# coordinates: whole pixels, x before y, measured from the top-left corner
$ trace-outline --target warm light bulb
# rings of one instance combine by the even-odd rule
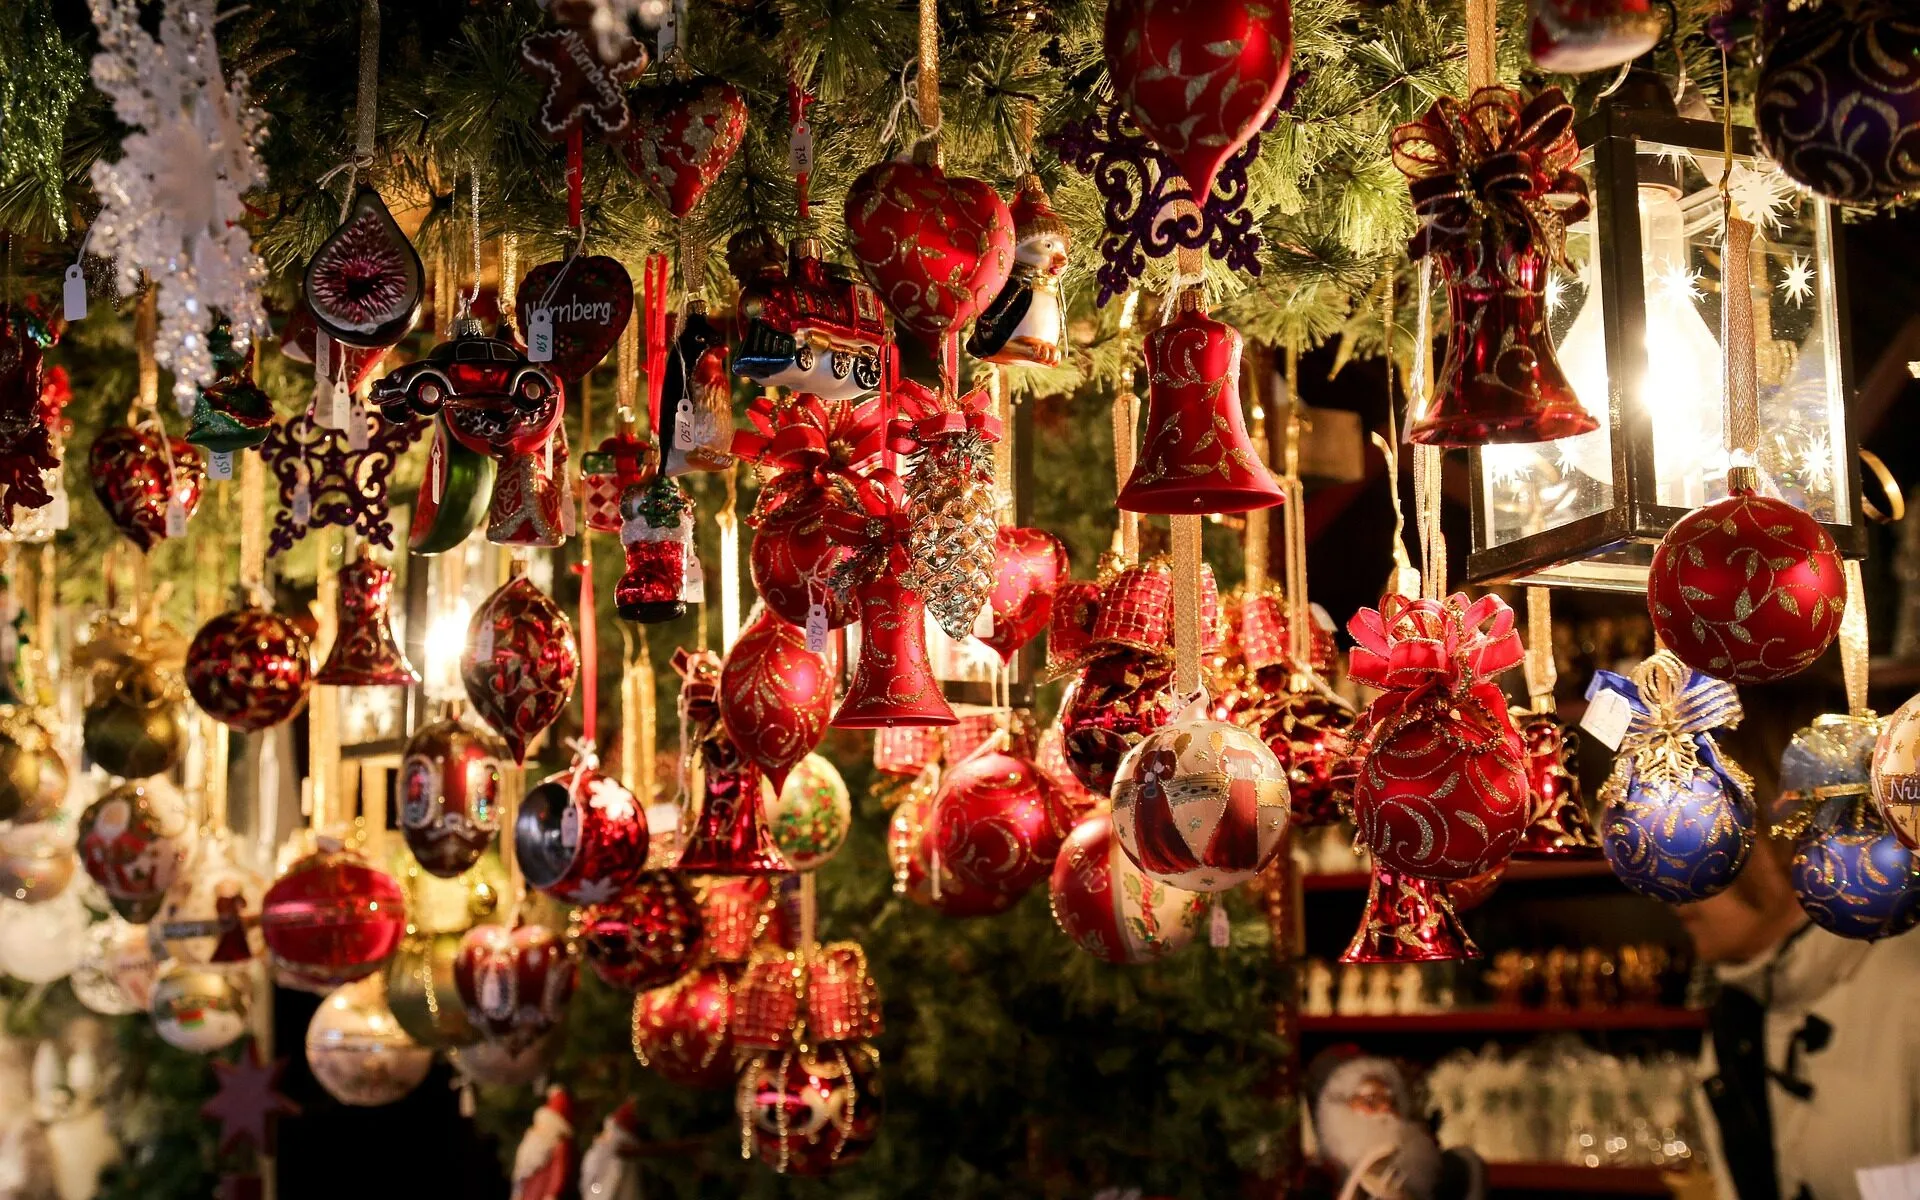
[[[463,597],[436,613],[429,622],[425,639],[425,688],[430,698],[457,698],[465,693],[460,671],[460,660],[465,650],[472,613],[470,605]]]

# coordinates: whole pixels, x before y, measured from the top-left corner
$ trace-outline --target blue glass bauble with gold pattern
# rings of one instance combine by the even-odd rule
[[[1754,814],[1743,788],[1727,775],[1703,765],[1685,779],[1635,779],[1617,791],[1611,788],[1601,824],[1604,853],[1615,874],[1632,891],[1671,903],[1689,903],[1707,898],[1729,887],[1747,862],[1754,834]]]
[[[1816,924],[1839,936],[1870,941],[1903,933],[1920,923],[1920,858],[1903,846],[1868,798],[1870,761],[1882,724],[1876,716],[1829,714],[1797,733],[1782,758],[1779,829],[1793,838],[1790,881],[1803,909]]]

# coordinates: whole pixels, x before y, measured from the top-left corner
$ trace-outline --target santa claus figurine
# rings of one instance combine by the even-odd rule
[[[571,1100],[563,1087],[549,1087],[545,1102],[533,1115],[531,1124],[516,1150],[512,1172],[511,1200],[559,1200],[572,1197],[571,1181],[573,1176],[574,1148]]]
[[[1308,1069],[1313,1128],[1330,1193],[1343,1200],[1480,1200],[1485,1196],[1484,1167],[1470,1149],[1441,1152],[1426,1124],[1416,1116],[1406,1078],[1395,1063],[1345,1047],[1323,1052]]]
[[[582,1200],[641,1200],[637,1160],[639,1144],[637,1133],[637,1110],[634,1099],[629,1098],[607,1117],[600,1132],[589,1146],[582,1160],[579,1194]]]

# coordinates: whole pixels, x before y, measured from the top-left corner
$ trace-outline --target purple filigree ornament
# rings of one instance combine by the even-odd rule
[[[389,481],[398,460],[428,426],[424,419],[396,425],[376,418],[371,412],[357,411],[348,419],[366,422],[367,434],[364,445],[357,448],[347,432],[322,427],[309,412],[276,424],[261,446],[262,457],[277,482],[280,505],[269,538],[271,555],[285,552],[314,527],[329,525],[353,529],[368,542],[391,550],[392,536],[389,509]]]

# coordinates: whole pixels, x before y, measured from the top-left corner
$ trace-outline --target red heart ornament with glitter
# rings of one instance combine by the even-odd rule
[[[412,327],[421,307],[424,288],[424,269],[418,255],[375,190],[362,185],[357,192],[346,220],[321,244],[307,264],[303,282],[303,297],[315,323],[327,334],[348,346],[383,349],[400,341]]]
[[[627,99],[635,118],[621,146],[626,165],[677,220],[689,214],[736,154],[746,131],[748,111],[742,95],[732,84],[713,79],[699,79],[634,90]]]
[[[257,732],[290,719],[306,701],[314,670],[307,635],[286,616],[249,606],[215,617],[200,628],[187,651],[185,674],[188,690],[197,704],[212,717],[234,729]]]
[[[728,653],[721,675],[719,699],[722,721],[735,746],[763,770],[779,793],[791,769],[819,745],[831,713],[839,656],[831,641],[823,654],[807,650],[805,630],[763,606],[757,610]]]
[[[562,380],[578,380],[589,372],[615,347],[632,313],[633,287],[628,271],[614,258],[596,255],[546,263],[531,269],[521,281],[516,294],[516,315],[521,331],[527,331],[533,312],[545,307],[552,324],[553,352],[547,367]]]
[[[103,431],[95,440],[89,452],[89,472],[95,493],[115,527],[144,552],[167,536],[167,510],[171,499],[177,499],[189,518],[197,509],[205,476],[204,462],[195,448],[180,438],[164,439],[160,433],[142,427],[120,426]]]
[[[923,142],[912,161],[886,161],[868,168],[854,183],[844,204],[851,248],[864,274],[890,312],[937,354],[944,335],[958,332],[989,304],[1005,284],[1013,264],[1014,227],[1009,207],[987,182],[947,175],[937,162],[934,146]]]
[[[1065,546],[1055,535],[1039,529],[1003,526],[996,533],[996,579],[989,600],[992,612],[992,631],[979,639],[998,653],[1009,664],[1020,649],[1046,628],[1052,617],[1055,591],[1070,569]]]
[[[528,744],[556,718],[571,696],[579,671],[579,652],[571,626],[559,608],[524,576],[517,576],[490,595],[472,617],[460,667],[466,692],[477,713],[506,743],[516,762],[523,762]]]
[[[1207,195],[1224,160],[1261,129],[1280,100],[1289,78],[1293,38],[1289,0],[1110,0],[1107,10],[1102,47],[1117,102],[1176,164],[1197,197]]]
[[[529,1047],[561,1020],[574,990],[576,969],[565,942],[543,925],[523,925],[510,930],[499,925],[481,925],[469,930],[462,940],[454,965],[456,987],[469,1018],[488,1039],[516,1049]]]
[[[1841,559],[1827,530],[1803,511],[1779,500],[1739,492],[1690,513],[1671,527],[1655,551],[1649,575],[1648,608],[1656,634],[1688,667],[1732,683],[1762,683],[1785,678],[1809,668],[1837,637],[1847,595]]]

